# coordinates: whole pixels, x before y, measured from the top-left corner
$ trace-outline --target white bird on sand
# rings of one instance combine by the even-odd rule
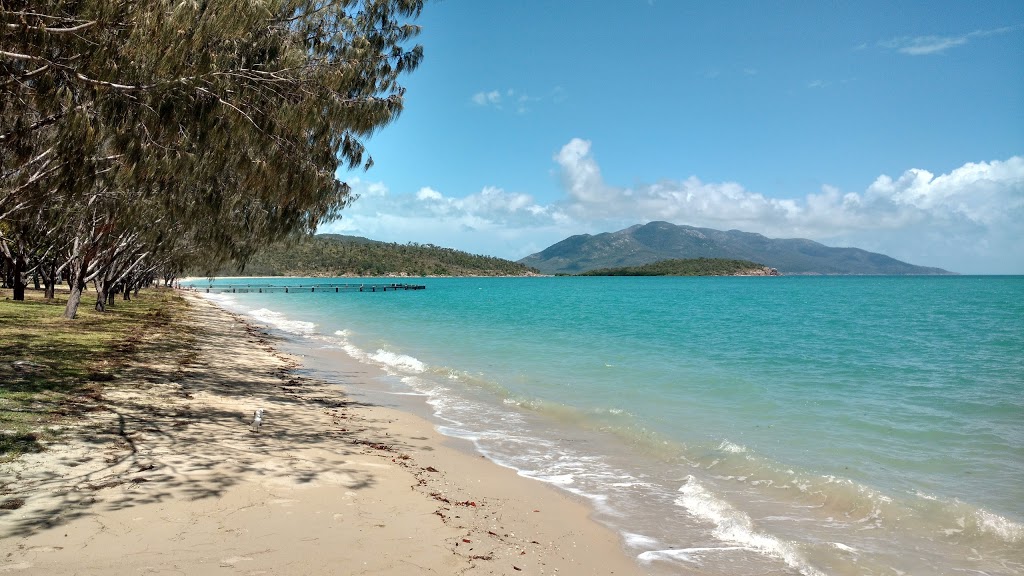
[[[261,409],[257,409],[254,413],[254,418],[251,426],[253,431],[258,433],[261,425],[262,425],[264,411],[261,407]]]

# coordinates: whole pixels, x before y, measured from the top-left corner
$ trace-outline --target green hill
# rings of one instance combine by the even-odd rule
[[[223,276],[243,274],[253,276],[299,276],[322,277],[345,276],[523,276],[538,273],[533,268],[500,258],[470,254],[462,251],[431,245],[386,243],[355,236],[324,234],[272,246],[256,254],[241,272],[235,267],[222,268],[216,275]]]
[[[778,275],[778,271],[760,264],[745,260],[722,259],[716,258],[696,258],[694,259],[668,259],[640,266],[598,269],[578,274],[580,276],[774,276]]]

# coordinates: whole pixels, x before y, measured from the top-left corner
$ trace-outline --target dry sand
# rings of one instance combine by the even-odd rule
[[[587,506],[548,486],[522,477],[483,458],[450,446],[424,419],[388,408],[359,404],[346,397],[341,386],[293,377],[294,360],[274,350],[270,337],[202,299],[190,295],[198,337],[194,352],[183,365],[170,350],[132,366],[104,392],[104,406],[67,431],[65,441],[0,468],[1,501],[22,507],[0,511],[0,575],[185,574],[639,574],[642,570],[624,551],[616,534],[589,519]],[[249,425],[255,408],[267,411],[261,432],[253,433]],[[353,362],[347,378],[367,377],[367,368]]]

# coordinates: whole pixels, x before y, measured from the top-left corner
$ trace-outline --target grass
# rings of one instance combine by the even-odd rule
[[[25,302],[11,301],[11,290],[0,288],[0,433],[0,461],[9,461],[25,453],[42,451],[46,443],[58,439],[64,422],[78,413],[102,408],[102,394],[105,387],[115,384],[120,372],[140,354],[140,345],[159,335],[170,336],[181,346],[190,336],[187,330],[179,330],[188,305],[169,289],[147,289],[131,301],[119,300],[104,313],[94,311],[92,298],[85,294],[76,321],[62,318],[68,294],[58,293],[54,300],[48,302],[41,291],[27,290]]]

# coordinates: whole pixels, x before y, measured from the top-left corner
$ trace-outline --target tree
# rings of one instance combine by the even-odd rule
[[[211,270],[227,261],[243,262],[260,247],[286,236],[312,232],[321,221],[334,216],[353,200],[347,185],[335,178],[339,167],[372,166],[361,140],[400,115],[405,97],[398,77],[416,68],[422,59],[421,46],[409,46],[420,28],[401,21],[419,16],[424,0],[41,0],[0,0],[0,233],[9,246],[34,247],[42,230],[58,230],[73,290],[66,315],[73,319],[85,283],[101,278],[98,287],[138,268],[159,252],[167,263],[200,264]],[[9,259],[17,265],[26,247]],[[169,255],[168,246],[184,255]]]

